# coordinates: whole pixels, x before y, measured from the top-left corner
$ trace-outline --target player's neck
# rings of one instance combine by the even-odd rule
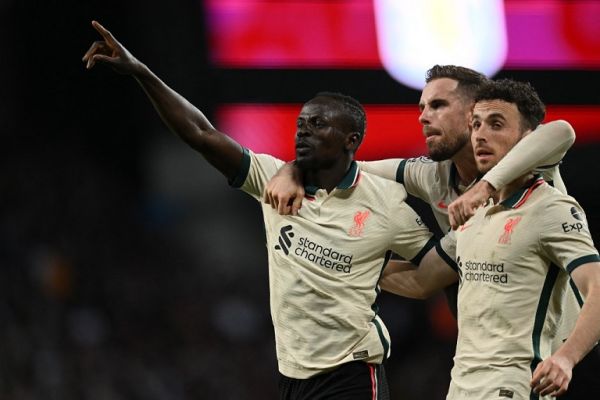
[[[475,161],[472,147],[470,143],[466,144],[463,148],[452,157],[452,160],[455,165],[457,170],[457,174],[461,184],[466,186],[472,183],[479,175],[479,173]]]
[[[329,193],[340,184],[347,173],[352,163],[352,159],[343,159],[328,168],[314,169],[307,169],[303,171],[305,185],[324,189]]]
[[[503,188],[496,193],[493,197],[495,203],[501,202],[505,200],[511,196],[516,192],[526,186],[528,182],[530,182],[534,177],[533,173],[528,173],[516,179],[508,184]]]

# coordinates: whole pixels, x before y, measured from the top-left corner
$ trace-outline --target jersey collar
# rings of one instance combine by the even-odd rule
[[[533,191],[542,184],[544,183],[544,179],[540,175],[536,175],[527,185],[523,187],[513,194],[508,198],[501,202],[500,204],[508,208],[516,209],[523,205],[527,200]]]
[[[351,165],[346,174],[339,183],[336,187],[336,189],[348,189],[356,186],[360,178],[360,170],[356,161],[352,161]],[[305,187],[305,195],[313,197],[317,194],[316,193],[319,188],[315,186],[310,185]]]

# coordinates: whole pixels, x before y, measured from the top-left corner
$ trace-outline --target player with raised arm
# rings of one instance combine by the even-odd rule
[[[269,263],[270,302],[280,376],[280,398],[294,400],[347,399],[368,400],[389,398],[382,364],[390,355],[389,334],[375,307],[380,275],[392,251],[418,264],[423,256],[435,244],[432,235],[415,212],[405,203],[406,193],[402,185],[362,171],[353,158],[365,132],[366,117],[361,104],[351,97],[323,91],[303,105],[298,117],[295,136],[297,164],[310,188],[307,194],[312,200],[297,217],[281,216],[269,206],[262,203]],[[136,79],[167,126],[185,142],[200,153],[236,187],[241,188],[260,202],[266,184],[285,162],[264,154],[255,154],[216,129],[200,111],[163,82],[119,43],[109,31],[94,21],[93,26],[104,39],[94,43],[83,58],[88,69],[100,63],[110,66],[117,72],[130,75]],[[383,198],[377,194],[383,192],[390,194]]]

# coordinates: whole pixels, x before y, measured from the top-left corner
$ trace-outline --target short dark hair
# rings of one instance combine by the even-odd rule
[[[516,105],[520,114],[521,120],[521,128],[523,131],[535,129],[544,119],[545,115],[545,106],[534,88],[527,82],[521,82],[510,79],[499,79],[501,80],[490,81],[481,87],[475,99],[476,102],[488,100],[502,100]]]
[[[350,116],[351,122],[351,129],[359,133],[359,145],[362,141],[366,131],[366,114],[364,109],[360,102],[353,97],[336,92],[330,92],[324,91],[316,94],[315,97],[326,97],[332,99],[341,105],[342,109]]]
[[[462,97],[470,101],[474,99],[481,85],[485,84],[489,79],[483,74],[471,69],[465,67],[453,65],[435,65],[427,71],[426,78],[426,84],[436,79],[447,78],[452,79],[458,82],[457,90]]]

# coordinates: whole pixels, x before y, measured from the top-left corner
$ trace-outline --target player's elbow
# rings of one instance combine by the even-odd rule
[[[553,122],[557,125],[557,130],[561,135],[562,142],[567,149],[571,147],[574,143],[576,138],[576,134],[573,128],[570,123],[564,120],[557,120]]]

